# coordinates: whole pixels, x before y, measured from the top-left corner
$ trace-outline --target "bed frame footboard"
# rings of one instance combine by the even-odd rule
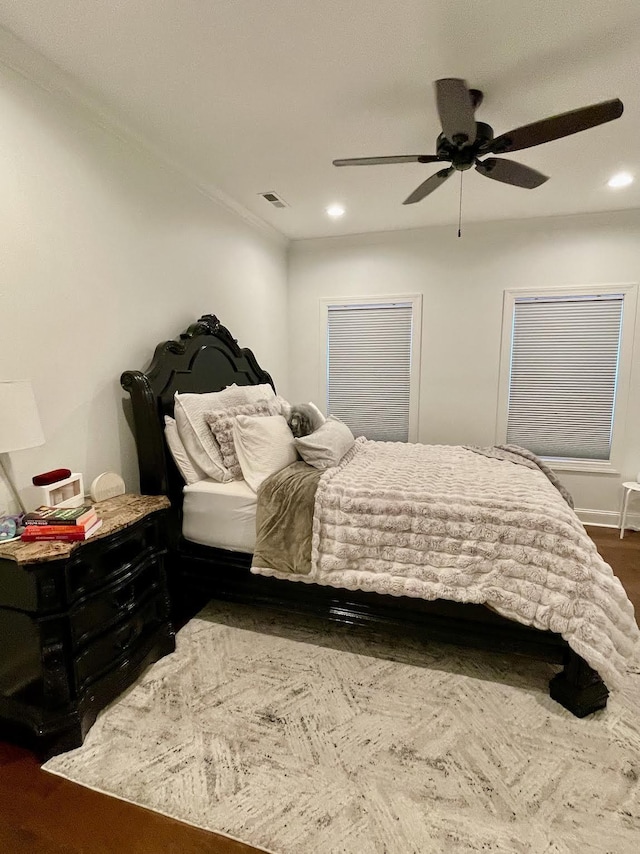
[[[559,634],[540,630],[508,620],[481,605],[470,605],[447,600],[428,601],[277,580],[250,573],[251,555],[200,546],[181,539],[174,567],[174,603],[183,602],[177,621],[181,624],[193,616],[210,598],[261,606],[290,613],[294,611],[307,613],[336,623],[382,629],[393,632],[401,638],[411,635],[426,640],[502,653],[513,653],[564,667],[549,682],[549,696],[577,717],[581,718],[606,707],[609,692],[601,677],[579,656],[573,651]]]

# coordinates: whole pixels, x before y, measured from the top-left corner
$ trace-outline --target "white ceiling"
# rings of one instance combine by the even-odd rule
[[[186,166],[205,184],[215,186],[291,238],[408,228],[457,222],[458,176],[419,204],[402,207],[402,200],[437,167],[417,164],[336,169],[332,159],[376,155],[432,153],[439,127],[431,81],[440,77],[462,77],[486,94],[477,116],[492,125],[496,134],[547,116],[615,97],[622,98],[626,109],[620,120],[512,156],[552,177],[535,191],[509,187],[471,172],[465,174],[463,213],[465,221],[519,218],[640,207],[640,2],[634,0],[361,0],[49,0],[0,0],[0,23],[79,80],[129,126]],[[623,169],[634,172],[638,179],[632,187],[614,192],[605,186],[610,174]],[[291,206],[275,210],[257,194],[274,190]],[[328,220],[323,208],[338,200],[348,209],[342,220]]]

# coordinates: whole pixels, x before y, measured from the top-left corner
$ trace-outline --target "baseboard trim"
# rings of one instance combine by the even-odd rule
[[[576,513],[583,524],[588,525],[618,528],[620,520],[620,515],[619,511],[610,511],[596,510],[581,508],[576,508]],[[628,513],[625,525],[625,530],[640,530],[640,514],[636,513]]]

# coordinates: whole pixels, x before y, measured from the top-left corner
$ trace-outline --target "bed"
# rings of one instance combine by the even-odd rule
[[[239,483],[218,484],[208,481],[186,487],[167,449],[164,436],[164,417],[173,415],[175,392],[197,394],[222,390],[233,384],[248,386],[268,383],[274,389],[270,375],[260,367],[250,349],[242,348],[214,315],[204,315],[176,339],[158,343],[147,371],[127,370],[121,377],[121,385],[129,394],[139,464],[141,493],[167,495],[171,502],[169,579],[177,620],[187,619],[210,598],[256,603],[274,608],[303,610],[343,624],[376,626],[405,635],[409,633],[461,645],[502,652],[513,652],[562,666],[549,683],[550,696],[576,716],[583,717],[606,706],[609,691],[600,674],[579,655],[558,632],[538,629],[501,615],[485,605],[439,598],[431,601],[411,595],[394,595],[327,584],[292,583],[276,571],[259,574],[251,573],[255,497]],[[208,519],[218,520],[213,537]]]

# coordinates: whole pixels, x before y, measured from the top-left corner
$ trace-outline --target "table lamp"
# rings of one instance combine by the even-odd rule
[[[44,444],[44,437],[34,395],[30,381],[26,380],[0,381],[0,470],[10,489],[22,513],[26,512],[24,505],[12,480],[4,464],[3,455],[13,451],[31,448]]]

